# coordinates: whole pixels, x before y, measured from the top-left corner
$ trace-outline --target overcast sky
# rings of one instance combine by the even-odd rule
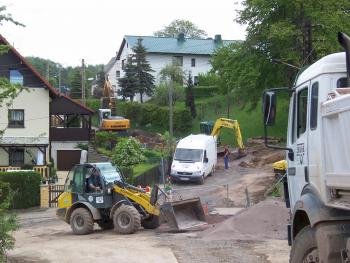
[[[236,15],[235,9],[239,8],[239,0],[152,0],[29,0],[3,0],[2,4],[8,5],[8,11],[14,18],[27,26],[23,28],[6,23],[0,27],[1,33],[23,56],[36,56],[53,60],[66,66],[70,65],[75,66],[80,64],[83,57],[88,64],[105,64],[118,50],[124,35],[152,35],[154,31],[161,29],[175,19],[188,19],[204,30],[212,37],[216,34],[221,34],[223,39],[245,39],[245,29],[233,21]]]

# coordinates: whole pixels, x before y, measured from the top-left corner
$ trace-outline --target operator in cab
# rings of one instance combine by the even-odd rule
[[[102,184],[101,180],[102,180],[100,173],[97,169],[93,169],[92,173],[88,181],[89,192],[98,192],[102,191]]]

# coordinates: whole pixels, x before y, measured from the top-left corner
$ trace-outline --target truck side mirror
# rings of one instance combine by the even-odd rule
[[[204,163],[208,163],[208,161],[209,161],[207,157],[204,158]]]
[[[262,104],[263,109],[264,123],[266,126],[273,126],[275,122],[276,110],[276,95],[274,91],[266,91],[268,92],[264,92],[263,97],[263,106]]]

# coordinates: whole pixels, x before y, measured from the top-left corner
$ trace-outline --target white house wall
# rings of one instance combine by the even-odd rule
[[[11,106],[7,107],[3,105],[0,109],[0,130],[5,130],[2,139],[2,143],[21,144],[48,144],[49,138],[49,105],[50,99],[48,90],[43,88],[29,88],[29,91],[22,91],[14,100]],[[8,109],[24,109],[24,128],[7,128],[8,122]]]
[[[206,73],[212,68],[209,62],[210,56],[208,55],[198,55],[176,54],[160,54],[152,53],[146,55],[146,59],[149,63],[154,72],[152,73],[156,80],[156,84],[159,84],[160,78],[159,74],[162,69],[167,65],[172,63],[174,56],[183,56],[183,64],[182,69],[188,74],[190,71],[193,79],[201,73],[202,74]],[[127,57],[133,52],[125,46],[120,56],[120,60],[117,60],[114,64],[111,71],[115,74],[110,73],[115,81],[116,89],[119,90],[120,88],[117,82],[116,73],[115,73],[118,69],[121,73],[121,77],[124,77],[125,73],[122,69],[122,60],[127,61]],[[195,67],[191,67],[191,61],[194,57],[195,61]],[[140,101],[140,96],[136,94],[135,99],[136,101]],[[144,96],[145,101],[150,97]]]

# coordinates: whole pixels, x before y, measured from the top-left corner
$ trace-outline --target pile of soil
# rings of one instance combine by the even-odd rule
[[[287,231],[286,227],[288,220],[288,210],[283,202],[277,199],[272,198],[261,202],[254,206],[220,223],[215,225],[211,228],[204,231],[199,235],[202,239],[209,241],[220,240],[231,240],[235,239],[244,240],[255,240],[278,239],[287,239]]]

